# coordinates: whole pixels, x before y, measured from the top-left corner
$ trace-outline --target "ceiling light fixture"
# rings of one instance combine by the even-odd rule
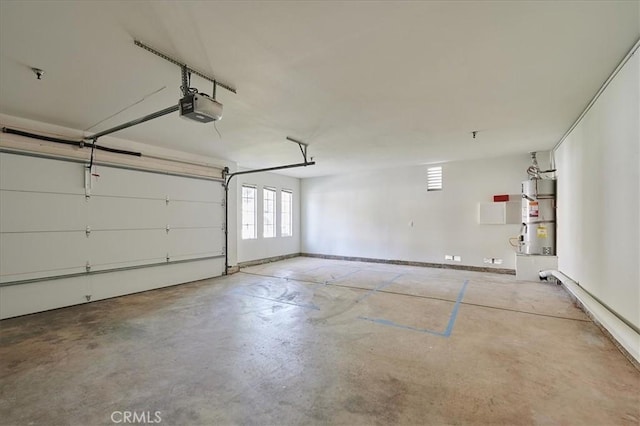
[[[44,70],[37,68],[33,67],[35,68],[31,68],[34,73],[36,74],[37,78],[37,80],[41,80],[45,73]]]

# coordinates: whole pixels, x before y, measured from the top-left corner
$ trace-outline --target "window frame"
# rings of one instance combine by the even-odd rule
[[[263,222],[262,237],[265,239],[273,238],[277,237],[277,192],[275,188],[269,187],[263,187],[263,206],[262,210],[263,214]],[[266,193],[272,194],[274,198],[267,201]],[[271,218],[271,224],[267,224],[268,214]],[[272,229],[272,234],[267,235],[267,229]],[[271,202],[272,211],[268,211],[268,208]]]
[[[281,220],[280,227],[281,237],[293,237],[293,191],[291,190],[284,189],[280,191],[281,195],[280,210],[280,218]],[[285,209],[285,199],[284,194],[288,194],[288,202],[286,212]],[[285,232],[285,223],[288,227],[288,232]]]
[[[243,184],[241,187],[241,240],[248,240],[257,239],[257,188],[255,185]],[[252,223],[246,223],[249,221],[245,221],[245,213],[249,213],[249,209],[245,209],[245,199],[252,199],[253,203],[253,209],[251,213],[252,219]],[[247,227],[252,226],[253,230],[252,236],[245,236],[245,226]],[[251,198],[245,197],[245,189],[252,190],[253,197]]]

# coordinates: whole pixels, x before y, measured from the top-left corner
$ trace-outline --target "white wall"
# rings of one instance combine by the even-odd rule
[[[618,74],[578,125],[557,149],[555,155],[558,172],[558,241],[559,269],[629,322],[640,328],[640,212],[639,208],[640,190],[640,54],[636,53]]]
[[[520,225],[481,225],[477,223],[478,203],[492,201],[495,194],[520,194],[521,182],[527,178],[526,169],[530,163],[529,154],[508,157],[447,163],[443,164],[444,187],[442,191],[426,192],[426,177],[427,165],[379,170],[362,173],[306,179],[302,180],[302,233],[302,252],[307,253],[437,263],[449,263],[484,267],[483,258],[502,258],[504,263],[496,267],[515,269],[515,253],[508,241],[509,237],[518,236]],[[463,258],[460,263],[445,261],[445,254],[458,255]]]
[[[237,224],[236,228],[238,248],[238,262],[245,262],[292,254],[300,253],[300,180],[296,178],[270,173],[263,172],[254,174],[240,175],[233,179],[236,185],[237,207]],[[245,240],[241,239],[241,191],[243,183],[257,187],[257,238]],[[263,238],[262,234],[263,226],[263,200],[262,191],[264,187],[276,188],[276,238]],[[280,215],[282,190],[293,191],[293,235],[286,237],[281,236],[281,219]]]

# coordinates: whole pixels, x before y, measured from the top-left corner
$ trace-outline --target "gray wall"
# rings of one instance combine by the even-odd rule
[[[478,203],[491,201],[494,194],[519,194],[521,181],[527,179],[526,170],[530,163],[528,154],[515,156],[469,161],[443,163],[444,187],[442,191],[426,192],[427,165],[370,171],[363,173],[302,179],[302,251],[308,253],[439,263],[457,263],[444,260],[446,254],[462,256],[460,264],[474,266],[490,266],[483,263],[484,258],[503,258],[502,268],[515,269],[515,253],[507,240],[519,233],[520,225],[478,225]]]

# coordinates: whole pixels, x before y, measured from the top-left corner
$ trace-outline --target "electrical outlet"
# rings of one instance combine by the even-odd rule
[[[453,257],[453,261],[460,262],[461,260],[461,256],[454,255]]]
[[[489,258],[484,258],[483,262],[486,264],[489,264],[493,263],[493,259]]]
[[[445,260],[451,260],[449,261],[453,260],[453,256],[451,255],[445,255]]]

